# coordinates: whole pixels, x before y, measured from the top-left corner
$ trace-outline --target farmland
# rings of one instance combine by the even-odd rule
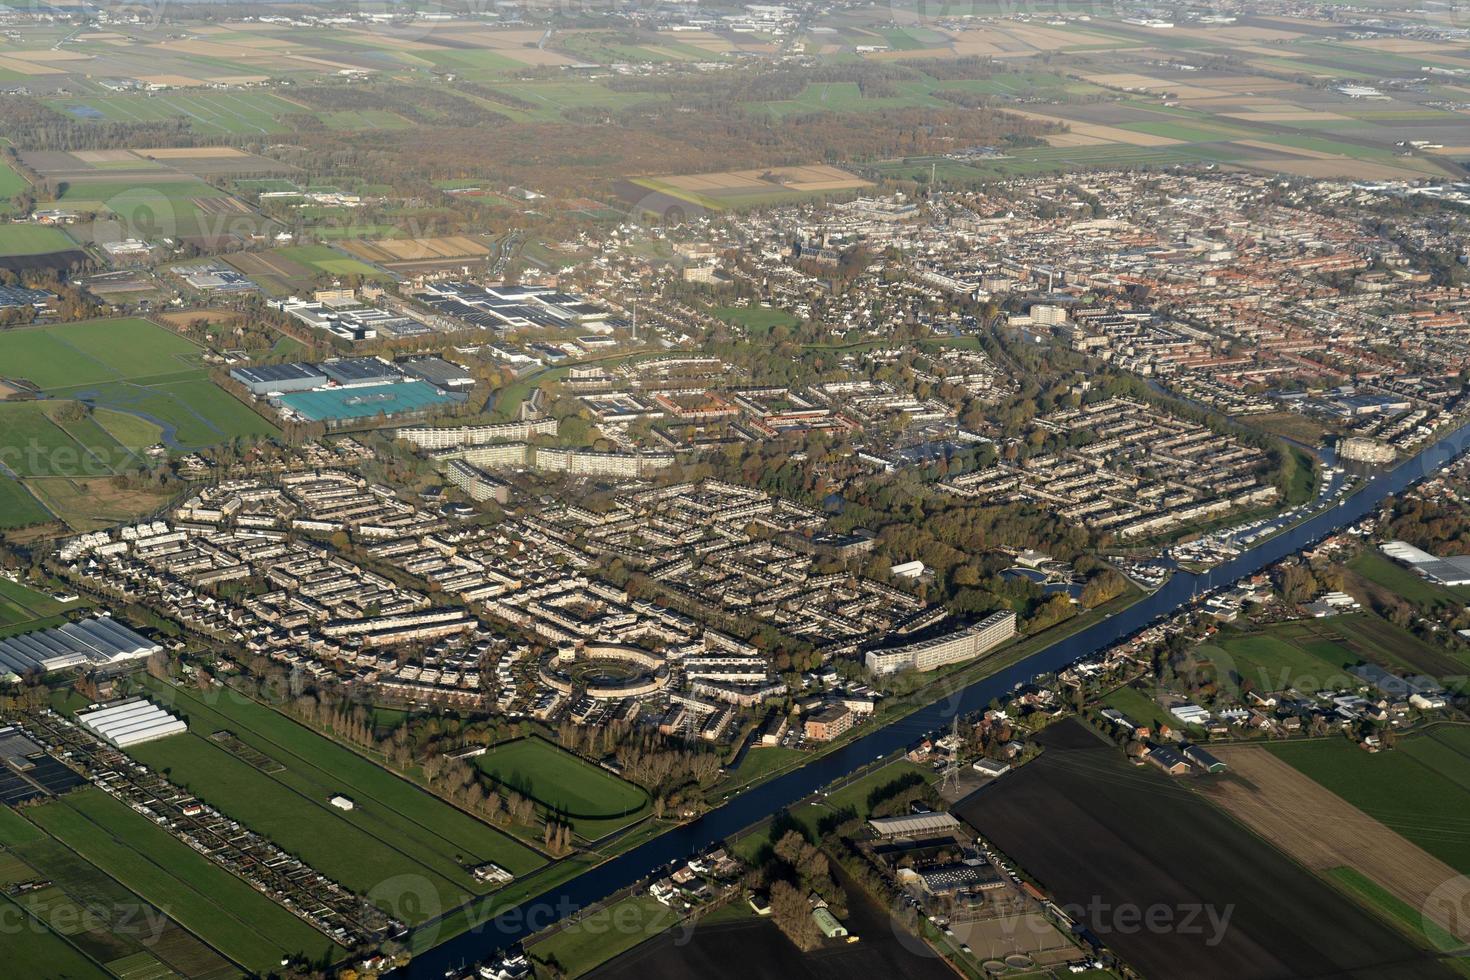
[[[0,629],[9,629],[25,624],[30,624],[51,620],[68,610],[86,607],[85,602],[62,603],[41,592],[22,584],[0,578]]]
[[[757,207],[821,196],[828,193],[855,190],[870,186],[869,182],[837,167],[817,165],[801,167],[780,167],[768,169],[636,178],[631,182],[646,190],[691,204],[715,210],[733,207]]]
[[[1134,770],[1113,749],[1072,721],[1044,733],[1045,752],[1036,760],[958,805],[956,812],[1034,875],[1039,883],[1144,975],[1222,977],[1369,971],[1375,976],[1403,978],[1451,975],[1392,928],[1277,852],[1198,796],[1156,772]],[[1231,909],[1228,929],[1133,931],[1112,914],[1121,907],[1160,908],[1178,916],[1203,898],[1216,913]],[[1106,808],[1092,805],[1100,797],[1109,800]]]
[[[117,95],[52,101],[52,106],[77,119],[103,119],[119,122],[138,122],[180,118],[186,119],[191,129],[203,135],[233,136],[267,134],[285,129],[276,118],[284,114],[306,111],[303,107],[271,93],[261,92],[176,92],[145,95]]]
[[[799,976],[822,980],[851,980],[856,977],[903,977],[912,980],[942,980],[956,976],[953,968],[894,922],[888,910],[877,906],[858,886],[837,874],[848,895],[849,912],[844,922],[860,942],[837,944],[803,956],[770,919],[741,914],[737,906],[719,910],[691,926],[672,929],[620,955],[588,975],[603,980],[678,980],[693,976],[713,978]],[[610,952],[624,943],[620,935],[607,942]],[[638,921],[630,913],[628,919],[636,930]],[[580,965],[588,961],[580,957],[572,962]]]
[[[10,223],[0,225],[0,256],[26,256],[48,254],[75,249],[75,243],[60,229],[38,225]]]
[[[1454,728],[1438,728],[1429,734],[1408,737],[1396,751],[1368,754],[1344,739],[1287,743],[1269,746],[1273,753],[1355,807],[1416,844],[1458,872],[1470,874],[1470,845],[1457,830],[1470,806],[1470,732]]]
[[[44,390],[111,381],[139,381],[151,377],[198,369],[200,350],[192,344],[142,319],[112,319],[13,330],[0,334],[0,362],[7,377],[27,380]]]
[[[595,840],[635,820],[648,811],[648,795],[637,787],[539,738],[529,737],[496,745],[476,760],[479,768],[497,784],[532,798],[548,812],[567,816],[580,835]]]
[[[678,918],[672,910],[646,894],[637,894],[615,903],[579,919],[536,943],[530,950],[530,955],[541,963],[556,963],[567,977],[575,978],[670,927]]]
[[[50,514],[20,482],[7,475],[0,475],[0,530],[26,527],[45,522],[50,519]]]
[[[217,444],[239,436],[268,435],[277,430],[210,381],[201,365],[201,350],[192,343],[143,319],[112,319],[11,330],[0,336],[0,361],[9,377],[29,381],[56,399],[75,399],[102,413],[77,423],[54,423],[36,406],[4,406],[16,414],[16,428],[8,428],[1,449],[12,457],[22,458],[31,445],[77,454],[66,466],[40,462],[47,472],[32,470],[21,475],[98,475],[99,470],[82,468],[79,461],[99,456],[118,464],[129,453],[112,434],[113,428],[131,445],[157,427],[160,441],[183,449]],[[138,421],[122,421],[122,414]],[[82,456],[82,446],[93,455]]]
[[[337,276],[357,275],[372,278],[381,276],[380,272],[362,261],[350,258],[325,245],[310,245],[308,246],[294,246],[277,250],[276,253],[290,260],[309,267],[319,272]]]
[[[147,902],[59,842],[9,810],[0,815],[0,840],[11,856],[0,863],[0,885],[40,878],[51,883],[45,887],[28,891],[13,898],[39,921],[49,923],[79,950],[120,977],[165,977],[173,972],[198,980],[218,980],[239,975],[239,969],[155,906]]]
[[[164,771],[227,814],[266,835],[349,888],[367,893],[380,883],[404,875],[415,875],[432,889],[435,906],[410,912],[423,918],[485,888],[474,881],[467,869],[491,861],[520,876],[544,862],[535,852],[370,761],[259,704],[226,693],[208,703],[192,692],[171,688],[164,692],[189,722],[191,734],[138,747],[139,760]],[[267,773],[230,753],[209,736],[226,730],[283,767]],[[350,813],[328,805],[328,799],[339,793],[359,803]]]
[[[46,832],[107,875],[123,883],[236,962],[261,973],[276,967],[282,954],[302,952],[316,958],[334,949],[330,940],[250,886],[99,790],[90,788],[30,810],[27,816]]]
[[[7,213],[10,209],[10,199],[30,186],[28,182],[8,164],[0,162],[0,213]]]
[[[1218,755],[1231,766],[1232,777],[1210,783],[1205,794],[1251,829],[1309,868],[1338,882],[1372,908],[1384,911],[1389,902],[1423,911],[1414,916],[1440,919],[1439,932],[1431,941],[1440,946],[1451,939],[1445,929],[1460,931],[1462,939],[1470,939],[1466,924],[1444,914],[1430,899],[1434,890],[1457,877],[1455,870],[1263,748],[1251,746],[1219,746]],[[1415,739],[1413,745],[1438,746],[1432,739]],[[1300,814],[1311,814],[1311,820],[1302,820]],[[1422,930],[1422,921],[1411,924]]]
[[[0,452],[0,466],[21,477],[104,475],[129,462],[136,462],[133,456],[91,419],[85,417],[64,422],[58,421],[56,413],[70,402],[33,402],[0,403],[0,429],[6,433]]]

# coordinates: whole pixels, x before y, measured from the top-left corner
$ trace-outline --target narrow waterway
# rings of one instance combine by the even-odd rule
[[[955,714],[973,712],[1039,673],[1055,671],[1109,647],[1189,604],[1196,596],[1243,578],[1310,546],[1372,512],[1385,498],[1432,474],[1470,448],[1470,423],[1372,480],[1351,497],[1216,568],[1200,574],[1176,572],[1161,589],[1115,615],[1044,648],[1000,672],[953,691],[908,716],[879,727],[830,754],[737,795],[695,821],[672,830],[578,876],[421,955],[396,976],[440,979],[447,971],[484,960],[570,914],[636,882],[670,862],[687,857],[796,802],[879,757],[908,746],[926,733],[947,727]]]

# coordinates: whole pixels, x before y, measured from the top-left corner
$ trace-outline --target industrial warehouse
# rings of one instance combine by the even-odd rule
[[[248,396],[268,402],[285,422],[319,422],[335,428],[379,417],[402,420],[429,417],[466,401],[464,390],[474,382],[462,368],[435,356],[419,356],[402,365],[374,357],[336,358],[317,363],[294,363],[232,368],[230,378],[242,386]]]
[[[105,616],[67,624],[53,629],[15,636],[0,641],[0,677],[11,675],[17,677],[36,672],[49,672],[74,667],[112,664],[145,658],[162,650],[160,646]]]

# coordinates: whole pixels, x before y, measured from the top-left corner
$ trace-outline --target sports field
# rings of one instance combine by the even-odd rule
[[[1402,739],[1396,750],[1370,754],[1343,738],[1270,744],[1267,748],[1303,773],[1461,873],[1470,873],[1470,842],[1461,831],[1466,813],[1470,813],[1470,730],[1443,726],[1431,733]]]
[[[229,816],[266,835],[325,874],[358,892],[369,893],[386,881],[422,881],[432,892],[414,907],[394,910],[417,923],[458,902],[465,896],[489,890],[472,878],[468,869],[491,861],[519,876],[545,863],[540,856],[506,835],[344,747],[259,704],[223,692],[207,703],[195,692],[173,687],[163,692],[190,724],[190,734],[143,745],[132,751],[140,761],[160,769]],[[231,753],[209,735],[226,730],[282,768],[268,773]],[[331,806],[327,800],[341,793],[358,803],[350,813]],[[397,897],[380,894],[386,907]]]
[[[76,249],[76,244],[60,229],[39,225],[9,223],[0,225],[0,257],[40,255]]]
[[[596,839],[642,816],[648,809],[648,796],[642,789],[540,738],[528,737],[497,745],[478,758],[477,764],[496,784],[534,799],[547,810],[570,818],[578,833],[590,839]]]

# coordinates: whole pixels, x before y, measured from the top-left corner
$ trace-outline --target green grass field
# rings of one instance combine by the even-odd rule
[[[9,165],[0,161],[0,214],[11,212],[10,199],[30,186],[26,179]]]
[[[41,327],[17,328],[0,333],[0,369],[6,377],[25,379],[46,390],[62,387],[121,380],[137,381],[144,378],[199,369],[201,351],[194,344],[146,320],[131,318],[94,320]]]
[[[278,968],[282,954],[304,953],[313,959],[336,955],[337,947],[325,936],[241,880],[114,799],[91,787],[27,811],[28,818],[103,872],[120,881],[236,962],[263,974]]]
[[[777,326],[790,328],[796,326],[800,323],[797,317],[783,310],[758,306],[750,307],[720,307],[712,310],[713,315],[726,322],[744,327],[749,335],[756,336],[764,336]]]
[[[1400,749],[1369,754],[1342,738],[1269,744],[1266,748],[1337,795],[1463,873],[1470,873],[1470,841],[1459,830],[1470,808],[1470,735],[1466,734],[1442,735],[1438,732],[1402,739]],[[1422,739],[1432,740],[1436,745],[1416,745]]]
[[[1238,684],[1249,684],[1257,690],[1274,691],[1294,687],[1301,690],[1318,690],[1350,683],[1351,679],[1342,668],[1357,662],[1358,658],[1345,649],[1320,642],[1310,647],[1300,645],[1290,637],[1274,631],[1240,634],[1227,630],[1215,638],[1215,642],[1202,645],[1197,649],[1197,657],[1231,673]]]
[[[843,818],[852,815],[865,819],[872,813],[873,794],[915,778],[931,781],[933,774],[931,770],[906,760],[899,760],[854,779],[841,781],[826,791],[827,795],[818,803],[805,804],[790,811],[791,817],[806,828],[810,837],[816,837],[821,824],[826,820]]]
[[[274,253],[299,264],[332,275],[357,275],[370,278],[384,278],[385,274],[366,263],[349,257],[326,245],[302,245],[277,249]]]
[[[182,976],[197,980],[222,980],[240,976],[240,969],[151,904],[67,847],[8,810],[0,821],[0,839],[11,856],[0,860],[0,884],[43,879],[52,884],[15,897],[16,902],[66,936],[78,950],[125,980]]]
[[[72,118],[87,118],[72,111],[75,107],[84,107],[100,113],[103,119],[121,122],[144,122],[180,117],[187,119],[191,130],[208,135],[245,135],[274,133],[284,129],[276,119],[277,115],[310,112],[306,108],[270,93],[261,92],[168,92],[147,95],[131,94],[91,97],[83,99],[54,99],[47,102],[56,110]]]
[[[677,921],[677,914],[647,894],[635,894],[575,921],[530,946],[527,953],[542,964],[556,963],[568,979],[578,977],[670,927]]]
[[[93,420],[114,439],[117,443],[130,450],[136,452],[158,444],[161,440],[162,430],[159,425],[137,416],[110,409],[96,409],[93,413]]]
[[[1122,712],[1137,724],[1153,726],[1162,720],[1169,719],[1170,723],[1177,726],[1177,720],[1170,719],[1163,707],[1142,691],[1129,685],[1115,689],[1102,700],[1106,706]]]
[[[176,688],[164,692],[191,726],[191,735],[142,745],[135,752],[142,762],[172,771],[172,777],[238,820],[267,835],[326,874],[363,893],[398,875],[410,875],[431,884],[445,909],[470,894],[486,891],[465,869],[491,861],[519,876],[545,863],[538,854],[494,828],[438,799],[422,788],[260,704],[225,693],[207,703],[194,692]],[[224,729],[285,767],[269,775],[239,760],[207,736]],[[359,804],[349,813],[330,806],[327,800],[340,792]],[[415,913],[426,918],[436,910],[424,908]]]
[[[110,474],[137,460],[90,418],[62,423],[53,416],[66,402],[28,402],[0,403],[0,464],[19,477],[60,476],[100,476]]]
[[[21,483],[7,475],[0,475],[0,529],[15,529],[45,523],[51,519],[50,513],[25,488]]]
[[[579,834],[590,839],[596,839],[637,819],[647,812],[649,799],[642,789],[540,738],[530,737],[496,745],[477,759],[478,767],[496,783],[534,799],[548,810],[568,816]]]
[[[48,254],[77,248],[76,244],[61,229],[40,225],[8,223],[0,225],[0,256],[26,256]]]
[[[81,453],[84,448],[115,467],[129,464],[129,451],[165,441],[186,449],[215,445],[237,437],[278,434],[272,425],[210,381],[202,364],[202,349],[170,331],[142,319],[109,319],[8,330],[0,334],[0,370],[10,377],[28,380],[54,397],[79,399],[97,411],[94,418],[74,423],[56,423],[36,415],[36,405],[6,406],[0,411],[14,413],[14,425],[0,427],[0,452],[5,460],[22,456],[30,446]],[[78,462],[65,466],[50,462],[44,474],[27,464],[21,476],[93,474]]]
[[[1432,583],[1374,550],[1365,550],[1350,562],[1349,566],[1353,571],[1388,590],[1401,596],[1412,604],[1428,609],[1448,609],[1462,607],[1470,597],[1470,589],[1452,589]]]
[[[0,627],[12,627],[54,618],[69,610],[84,608],[90,604],[81,600],[71,603],[62,603],[52,599],[50,595],[35,590],[24,585],[0,578]]]
[[[1343,866],[1327,871],[1327,878],[1389,922],[1402,928],[1421,943],[1435,949],[1447,950],[1461,946],[1449,933],[1426,917],[1421,910],[1412,907],[1354,868]]]

